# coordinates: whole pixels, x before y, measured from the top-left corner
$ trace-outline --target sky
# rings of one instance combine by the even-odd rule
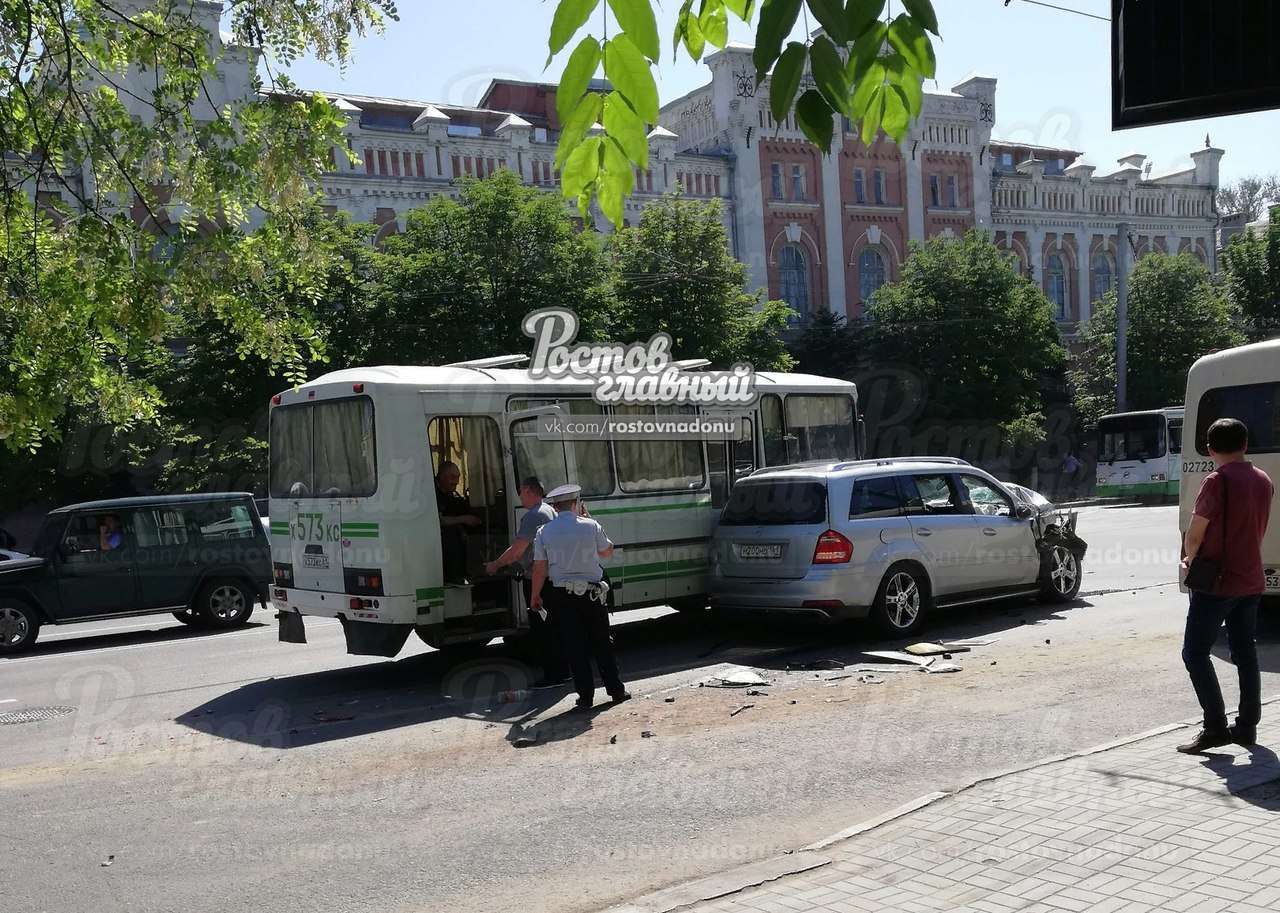
[[[1078,150],[1103,173],[1121,156],[1136,151],[1147,155],[1156,175],[1190,164],[1190,152],[1203,147],[1207,132],[1214,146],[1227,150],[1220,169],[1223,184],[1247,175],[1280,172],[1274,144],[1280,136],[1280,110],[1113,132],[1110,128],[1110,34],[1107,22],[1033,5],[1022,0],[941,0],[934,0],[940,23],[937,82],[926,83],[926,90],[947,90],[974,72],[998,79],[995,138]],[[548,31],[556,0],[469,0],[447,4],[422,0],[400,0],[400,21],[389,23],[384,34],[357,40],[353,59],[344,72],[313,60],[298,61],[288,72],[304,88],[468,105],[477,103],[491,77],[556,81],[568,52],[545,67]],[[710,80],[706,65],[692,63],[683,51],[673,64],[669,42],[680,0],[657,0],[664,55],[657,75],[662,102],[674,99]],[[1109,15],[1110,0],[1049,0],[1056,4],[1103,16]],[[738,23],[730,38],[752,44],[752,28]]]

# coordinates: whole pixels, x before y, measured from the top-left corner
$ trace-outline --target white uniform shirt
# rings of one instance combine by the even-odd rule
[[[603,578],[604,573],[598,553],[611,547],[612,543],[598,522],[588,517],[582,517],[571,511],[559,511],[555,518],[538,529],[533,544],[535,561],[544,560],[548,562],[548,575],[551,585],[560,587],[573,582],[599,583]]]

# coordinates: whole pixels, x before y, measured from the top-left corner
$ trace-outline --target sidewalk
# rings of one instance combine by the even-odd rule
[[[1178,725],[1114,745],[981,781],[952,795],[927,797],[900,811],[797,852],[656,893],[613,909],[613,913],[662,913],[675,909],[697,913],[911,913],[930,911],[957,913],[1059,913],[1076,910],[1091,913],[1183,913],[1274,913],[1280,906],[1280,759],[1267,748],[1224,747],[1204,756],[1180,756],[1173,747],[1193,735],[1196,728]],[[1260,741],[1280,746],[1280,720],[1260,728]]]

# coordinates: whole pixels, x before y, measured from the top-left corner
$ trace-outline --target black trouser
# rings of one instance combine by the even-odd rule
[[[607,607],[594,600],[588,595],[575,596],[562,588],[547,585],[543,591],[544,601],[552,614],[558,616],[558,624],[566,658],[572,672],[576,691],[582,701],[589,702],[593,699],[595,688],[591,665],[593,657],[599,671],[601,680],[610,696],[617,697],[625,693],[625,687],[620,678],[610,639]]]
[[[465,530],[458,526],[441,527],[442,564],[444,583],[461,583],[465,578],[467,567],[467,547]]]
[[[530,608],[528,612],[531,639],[545,679],[550,682],[559,682],[567,677],[569,670],[562,651],[558,615],[552,611],[548,611],[546,620],[537,612]],[[526,607],[530,606],[532,598],[532,580],[526,576],[521,581]],[[543,592],[552,589],[548,585]]]
[[[1259,723],[1261,715],[1261,693],[1260,674],[1255,642],[1259,596],[1239,597],[1224,597],[1193,591],[1191,595],[1182,655],[1204,714],[1204,729],[1219,734],[1227,729],[1228,723],[1224,700],[1211,658],[1211,651],[1225,622],[1231,658],[1239,676],[1240,700],[1237,721],[1242,728],[1253,729]]]

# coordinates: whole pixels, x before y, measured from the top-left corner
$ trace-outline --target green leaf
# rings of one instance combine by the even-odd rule
[[[814,89],[809,89],[801,95],[796,105],[797,120],[802,131],[811,142],[825,153],[830,153],[834,127],[832,119],[834,112],[819,92]]]
[[[868,28],[879,19],[883,12],[886,0],[848,0],[845,11],[846,35],[848,40],[857,42]]]
[[[604,55],[605,74],[615,89],[625,97],[639,116],[647,123],[657,123],[659,108],[658,92],[650,64],[627,35],[621,33],[606,43]]]
[[[885,98],[888,88],[882,83],[875,88],[872,94],[867,107],[862,114],[861,125],[861,139],[864,146],[870,146],[874,141],[883,119],[885,107]]]
[[[604,105],[603,124],[609,137],[624,150],[629,159],[641,168],[648,168],[648,143],[645,125],[621,95],[615,91],[605,97]]]
[[[630,158],[626,150],[619,143],[607,137],[602,145],[604,173],[608,175],[611,182],[615,182],[621,189],[624,196],[629,195],[635,187],[635,173],[634,160]]]
[[[902,0],[903,7],[922,28],[936,35],[940,35],[937,17],[932,4],[930,0]]]
[[[883,117],[881,125],[883,130],[897,142],[901,142],[907,131],[912,115],[909,102],[900,86],[895,84],[890,84],[884,94],[884,104]]]
[[[831,40],[824,36],[817,36],[810,47],[809,56],[815,81],[819,90],[832,109],[848,115],[850,108],[850,87],[845,72],[844,63]]]
[[[852,119],[861,119],[870,106],[874,95],[882,89],[886,76],[887,71],[885,65],[879,60],[875,60],[868,67],[855,87],[851,101],[851,109]]]
[[[855,84],[861,80],[868,67],[880,57],[887,31],[886,24],[878,21],[853,44],[846,68],[846,73],[850,84]]]
[[[708,42],[719,48],[724,48],[728,40],[728,25],[727,12],[723,4],[723,0],[706,0],[702,13],[698,20],[698,24],[703,34]]]
[[[743,21],[748,21],[751,17],[754,6],[754,0],[724,0],[726,7]]]
[[[931,43],[928,37],[918,24],[905,13],[893,20],[889,28],[888,37],[890,44],[902,55],[908,66],[921,73],[924,78],[934,78],[936,70],[936,61]]]
[[[634,189],[635,177],[633,167],[626,154],[619,145],[606,138],[603,147],[603,168],[598,175],[596,188],[601,210],[613,225],[620,226],[624,223],[624,205],[626,196]]]
[[[608,5],[613,11],[619,25],[641,52],[651,60],[657,61],[660,53],[659,37],[651,0],[608,0]]]
[[[705,49],[706,40],[697,16],[690,13],[686,13],[686,20],[684,41],[686,49],[694,61],[700,60]]]
[[[565,197],[578,197],[591,184],[595,181],[599,172],[600,154],[603,138],[598,136],[592,136],[576,146],[569,156],[561,173],[561,186]]]
[[[549,53],[547,61],[549,65],[554,56],[560,52],[579,29],[583,26],[599,4],[600,0],[560,0],[553,18],[549,42]]]
[[[919,73],[907,66],[904,60],[897,53],[881,58],[886,68],[888,81],[901,91],[906,102],[908,110],[913,118],[918,116],[922,110],[923,104],[923,98],[922,79]]]
[[[599,42],[592,36],[587,36],[579,43],[570,56],[560,80],[556,95],[557,112],[561,123],[566,122],[586,91],[599,65],[602,54]]]
[[[781,123],[785,120],[790,111],[803,76],[806,53],[806,47],[801,42],[790,42],[777,61],[769,85],[770,112],[776,122]]]
[[[753,54],[753,60],[757,70],[757,82],[762,82],[781,52],[783,42],[791,32],[795,24],[802,5],[802,0],[763,0],[757,27],[756,44]]]
[[[556,167],[563,170],[567,159],[582,141],[594,124],[600,120],[603,104],[603,96],[595,92],[591,92],[582,98],[569,119],[562,123],[561,134],[557,149]]]
[[[848,42],[847,24],[844,7],[842,0],[806,0],[809,9],[827,34],[834,42],[842,46]]]

